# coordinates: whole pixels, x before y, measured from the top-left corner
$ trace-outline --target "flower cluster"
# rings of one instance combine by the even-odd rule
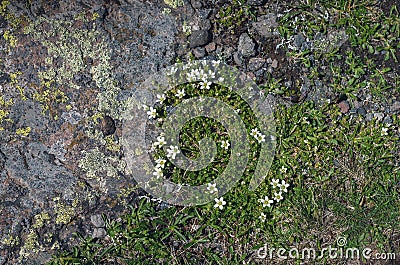
[[[280,180],[275,178],[271,180],[270,184],[272,188],[273,191],[273,195],[271,199],[267,196],[258,200],[262,205],[262,207],[272,207],[275,201],[277,203],[283,200],[283,193],[287,193],[290,185],[284,180]],[[266,215],[263,213],[262,212],[259,218],[263,223],[266,219]],[[288,168],[282,167],[280,171],[282,172],[286,172]]]
[[[258,142],[259,143],[265,142],[265,135],[264,135],[256,128],[254,129],[252,129],[250,135],[254,137]]]

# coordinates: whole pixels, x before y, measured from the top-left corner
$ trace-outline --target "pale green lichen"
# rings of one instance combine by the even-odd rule
[[[176,8],[180,7],[184,5],[184,1],[182,0],[164,0],[165,3],[170,6],[174,8]]]
[[[48,82],[52,80],[59,84],[65,84],[76,89],[82,88],[74,81],[74,76],[90,68],[89,71],[98,88],[101,88],[105,90],[97,95],[98,103],[98,110],[118,119],[120,115],[120,111],[124,103],[117,100],[117,96],[120,90],[115,84],[114,80],[110,76],[111,71],[110,58],[110,50],[107,43],[98,31],[95,23],[93,23],[92,29],[78,29],[73,26],[74,21],[58,20],[53,20],[44,18],[40,18],[23,29],[24,33],[29,34],[36,40],[41,42],[47,48],[50,58],[45,60],[48,70],[39,75]],[[52,65],[53,58],[63,59],[60,67],[56,68]],[[86,14],[81,14],[74,18],[85,22]],[[50,30],[41,30],[44,24],[50,26]],[[88,65],[87,62],[89,58],[93,60],[93,65]],[[93,14],[93,20],[99,16]]]
[[[2,244],[6,246],[12,247],[18,245],[19,245],[20,241],[18,236],[16,236],[10,235],[6,237],[2,240]]]
[[[118,172],[122,172],[126,166],[124,161],[119,159],[115,157],[107,157],[104,153],[100,152],[98,148],[96,148],[89,151],[82,151],[84,156],[79,163],[79,167],[86,172],[87,177],[93,179],[97,180],[101,180],[100,173],[105,173],[108,177],[119,178]]]
[[[68,224],[72,219],[75,216],[78,204],[78,200],[76,198],[71,206],[64,204],[66,203],[61,202],[60,198],[56,197],[57,198],[52,199],[57,202],[55,206],[56,220],[56,224]]]
[[[34,216],[34,219],[33,228],[37,229],[43,227],[43,226],[50,218],[49,214],[45,211],[42,212]]]
[[[35,253],[37,253],[44,250],[43,246],[40,246],[38,241],[38,237],[37,233],[33,230],[29,230],[31,231],[26,235],[24,240],[24,244],[20,249],[19,253],[19,257],[20,259],[27,258],[32,254]]]

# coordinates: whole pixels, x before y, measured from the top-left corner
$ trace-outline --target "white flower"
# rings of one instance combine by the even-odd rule
[[[153,172],[153,176],[154,174],[157,178],[157,179],[161,177],[163,177],[163,175],[162,168],[158,167],[156,167],[155,170],[155,172]]]
[[[251,134],[255,139],[259,133],[260,133],[257,128],[253,129],[252,129],[250,134]]]
[[[156,168],[164,168],[165,166],[166,160],[159,158],[161,159],[157,159],[156,162],[157,163]]]
[[[271,207],[271,205],[272,205],[274,201],[268,198],[268,196],[264,196],[266,197],[264,199],[260,199],[258,200],[261,204],[262,202],[263,207]]]
[[[281,201],[283,199],[282,192],[277,192],[279,193],[275,192],[274,195],[274,200],[277,202]]]
[[[309,125],[311,123],[309,122],[307,117],[303,117],[303,122]]]
[[[228,150],[230,145],[229,141],[221,141],[221,148],[225,148],[223,149]]]
[[[214,206],[214,208],[220,208],[218,209],[222,210],[224,205],[226,205],[226,203],[223,198],[222,196],[221,198],[217,199],[219,198],[215,198],[215,202],[216,202]]]
[[[211,82],[206,81],[202,81],[200,85],[201,85],[200,89],[208,89],[206,90],[210,89]]]
[[[209,192],[210,193],[218,192],[218,189],[216,187],[216,183],[207,183],[207,189]]]
[[[286,193],[287,191],[287,189],[290,185],[289,184],[284,181],[286,180],[282,180],[281,184],[279,184],[279,186],[280,190]]]
[[[207,74],[203,72],[205,71],[202,69],[201,68],[199,72],[198,70],[198,73],[197,78],[203,80],[204,82],[207,78]]]
[[[381,136],[389,135],[388,134],[388,132],[389,128],[387,127],[382,127]]]
[[[166,144],[164,136],[158,136],[157,139],[158,145],[161,147]]]
[[[148,109],[149,111],[149,107],[147,105],[143,104],[142,106],[143,110],[147,111]]]
[[[215,78],[215,73],[210,70],[209,69],[208,76],[211,78]]]
[[[212,63],[214,67],[216,67],[220,64],[220,60],[213,60]]]
[[[157,94],[156,96],[157,98],[156,102],[160,102],[158,103],[163,104],[163,102],[164,102],[166,98],[165,94],[160,94],[162,95]]]
[[[179,89],[175,95],[177,97],[180,99],[184,97],[186,95],[184,89],[181,89],[180,91]]]
[[[219,77],[218,80],[220,83],[223,83],[225,79],[223,78],[225,77]]]
[[[280,170],[281,173],[284,174],[287,172],[287,168],[283,166],[282,166]]]
[[[237,110],[233,110],[238,114],[239,114],[241,110],[239,109],[235,109]]]
[[[260,222],[265,222],[266,218],[266,215],[263,213],[261,213],[259,217],[259,219],[262,221]]]
[[[156,118],[157,110],[154,108],[152,107],[151,106],[147,112],[148,117],[149,115],[149,119],[153,118],[154,119]]]
[[[279,185],[279,180],[277,179],[272,179],[271,184],[273,189],[274,188],[275,188],[279,187],[280,183]]]
[[[170,158],[175,159],[176,155],[176,154],[180,153],[178,146],[170,146],[168,150],[167,148],[167,157]]]
[[[259,134],[255,137],[259,143],[264,142],[265,142],[265,135],[264,135],[260,133],[257,133]]]

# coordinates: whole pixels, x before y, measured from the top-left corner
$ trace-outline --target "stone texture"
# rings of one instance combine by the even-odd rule
[[[200,46],[206,45],[207,44],[211,41],[211,37],[210,33],[206,30],[195,30],[197,31],[193,31],[192,33],[189,37],[189,44],[190,48],[194,48]]]
[[[253,22],[252,24],[252,28],[262,36],[266,38],[270,38],[274,36],[273,30],[274,31],[278,26],[278,24],[276,20],[277,19],[275,14],[273,13],[268,13],[268,14],[258,17],[257,22]]]
[[[251,71],[255,71],[261,68],[264,64],[266,60],[263,58],[251,58],[248,63],[248,69]]]
[[[247,33],[243,33],[239,38],[238,46],[238,50],[243,57],[250,57],[255,55],[256,51],[255,49],[256,45],[252,39]]]

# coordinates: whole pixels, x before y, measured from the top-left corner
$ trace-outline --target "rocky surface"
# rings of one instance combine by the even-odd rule
[[[124,165],[120,141],[124,102],[147,76],[177,60],[188,61],[193,57],[197,59],[220,59],[251,75],[260,86],[267,84],[271,77],[281,81],[280,86],[267,96],[273,105],[280,104],[290,105],[309,100],[322,104],[327,101],[338,105],[342,113],[390,123],[390,115],[400,115],[400,98],[398,93],[382,101],[375,100],[361,91],[356,98],[348,98],[335,92],[322,75],[309,81],[310,69],[287,55],[288,51],[305,51],[311,49],[320,49],[321,40],[332,40],[332,36],[342,36],[325,49],[346,48],[345,36],[339,31],[316,36],[312,41],[300,33],[285,41],[277,30],[279,18],[286,12],[284,7],[277,8],[271,1],[246,1],[258,13],[257,18],[242,24],[233,32],[221,30],[217,14],[227,3],[223,1],[184,1],[184,6],[172,6],[163,1],[150,0],[96,1],[77,1],[32,1],[28,8],[25,1],[11,1],[0,14],[0,34],[11,33],[13,38],[0,38],[0,105],[7,118],[0,120],[0,153],[0,264],[44,264],[55,251],[68,249],[75,244],[71,239],[74,232],[97,238],[105,237],[103,216],[114,217],[126,210],[126,204],[133,201],[141,191],[137,189]]]

